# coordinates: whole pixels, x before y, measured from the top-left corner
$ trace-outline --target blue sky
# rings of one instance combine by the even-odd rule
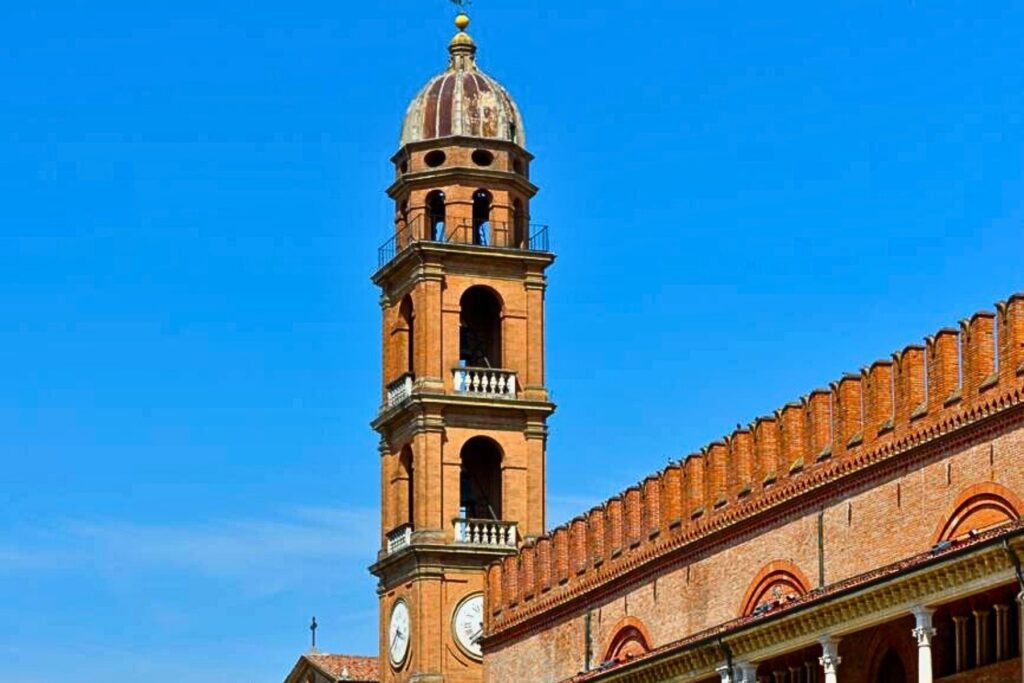
[[[150,682],[279,681],[308,642],[307,620],[316,613],[324,650],[375,651],[375,584],[366,570],[376,548],[378,491],[376,440],[368,425],[379,400],[379,310],[369,275],[393,214],[384,193],[405,103],[444,62],[452,12],[443,0],[368,3],[192,2],[162,4],[111,1],[7,3],[0,12],[0,515],[0,680],[32,683],[145,675]],[[550,273],[548,379],[557,403],[549,449],[550,522],[557,523],[727,431],[1024,287],[1024,54],[1021,3],[916,1],[805,3],[476,1],[472,17],[482,65],[507,85],[525,113],[539,194],[532,217],[548,224],[559,260]]]

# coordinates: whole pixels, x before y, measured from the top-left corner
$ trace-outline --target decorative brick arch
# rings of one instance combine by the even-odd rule
[[[616,624],[612,631],[612,636],[605,645],[601,662],[613,661],[622,662],[644,654],[651,650],[651,638],[648,630],[642,621],[634,617],[625,617]]]
[[[803,595],[811,589],[811,584],[805,575],[797,566],[790,562],[782,560],[775,560],[764,566],[757,574],[747,590],[741,603],[740,616],[749,616],[760,605],[773,600],[781,600],[791,595]]]
[[[970,486],[962,491],[948,511],[933,536],[933,544],[962,537],[972,530],[982,530],[1009,521],[1019,519],[1024,508],[1024,502],[1012,491],[994,482],[985,482]]]

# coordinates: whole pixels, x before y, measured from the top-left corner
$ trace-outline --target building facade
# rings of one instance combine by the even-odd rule
[[[371,570],[379,580],[379,652],[375,680],[392,682],[537,683],[584,681],[778,683],[1024,682],[1021,654],[1024,637],[1024,297],[1020,294],[796,400],[734,431],[552,531],[545,524],[545,451],[548,417],[553,413],[544,368],[544,298],[547,268],[554,262],[545,227],[530,223],[532,184],[522,116],[506,89],[479,69],[466,16],[459,15],[446,69],[428,82],[407,109],[388,194],[395,205],[395,233],[381,248],[373,281],[381,288],[383,369],[380,410],[372,425],[381,437],[381,546]],[[308,655],[288,680],[324,673]]]

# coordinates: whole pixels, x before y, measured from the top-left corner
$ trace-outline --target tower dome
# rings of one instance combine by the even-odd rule
[[[410,103],[403,123],[400,142],[402,146],[414,142],[457,136],[508,141],[525,148],[525,131],[521,115],[515,103],[503,86],[479,69],[475,61],[476,44],[465,30],[469,23],[468,17],[461,13],[456,19],[457,33],[449,44],[450,61],[447,69],[430,80]]]

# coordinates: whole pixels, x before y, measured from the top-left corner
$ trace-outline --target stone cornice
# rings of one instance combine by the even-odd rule
[[[542,422],[556,410],[555,404],[547,401],[539,401],[523,399],[499,399],[468,395],[427,393],[415,390],[409,398],[395,406],[382,410],[371,423],[372,428],[382,434],[391,430],[396,422],[408,419],[410,412],[418,416],[424,413],[436,413],[446,408],[478,410],[500,412],[515,412],[525,414],[527,421]],[[445,422],[438,423],[443,428]]]
[[[540,189],[522,175],[511,171],[463,167],[450,167],[439,169],[428,169],[423,171],[408,173],[397,178],[385,191],[393,200],[410,189],[421,188],[431,188],[458,184],[460,180],[465,180],[467,185],[480,185],[493,188],[503,185],[511,186],[529,197],[535,196]]]
[[[408,266],[411,258],[416,260],[412,263],[428,262],[433,258],[439,261],[450,258],[460,258],[496,262],[505,261],[511,263],[525,263],[528,267],[532,266],[542,271],[552,264],[556,258],[553,252],[443,242],[425,241],[416,241],[406,247],[387,263],[376,271],[371,278],[374,283],[383,288],[388,279],[402,268]]]
[[[483,572],[490,562],[515,552],[514,549],[491,547],[462,545],[451,543],[422,542],[414,540],[412,544],[393,553],[379,552],[377,561],[367,569],[382,581],[377,592],[383,592],[401,583],[426,577],[441,577],[458,570]]]

